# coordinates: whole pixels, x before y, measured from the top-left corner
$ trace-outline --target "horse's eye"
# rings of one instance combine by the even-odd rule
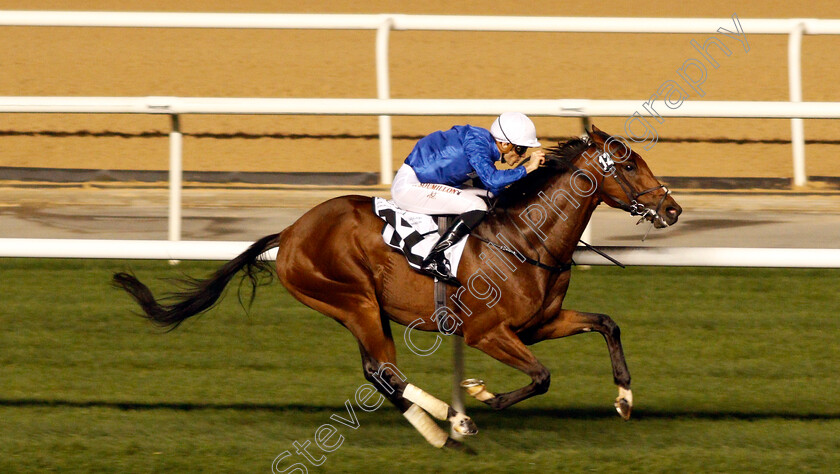
[[[634,164],[629,163],[624,165],[624,169],[629,172],[631,172],[635,170],[636,168]]]

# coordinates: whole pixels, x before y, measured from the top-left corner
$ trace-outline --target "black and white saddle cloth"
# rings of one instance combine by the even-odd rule
[[[375,197],[373,201],[373,212],[385,222],[381,233],[386,244],[404,254],[411,267],[420,270],[422,262],[434,246],[439,237],[437,224],[432,216],[406,211],[396,206],[393,201]],[[450,263],[452,276],[457,277],[458,265],[468,238],[466,237],[448,249],[444,253]]]

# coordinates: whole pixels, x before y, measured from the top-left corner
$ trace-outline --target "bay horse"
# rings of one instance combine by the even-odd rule
[[[550,374],[526,346],[542,341],[593,331],[604,335],[619,393],[614,405],[623,419],[629,419],[633,403],[629,373],[621,344],[619,327],[609,316],[561,308],[571,278],[570,263],[578,242],[595,208],[602,202],[648,220],[658,228],[675,224],[682,210],[664,186],[653,175],[644,160],[625,143],[593,127],[586,137],[572,139],[548,150],[545,164],[502,192],[489,215],[468,240],[457,273],[465,285],[449,291],[449,303],[443,312],[434,310],[434,280],[409,268],[404,256],[387,246],[380,233],[383,223],[372,211],[372,198],[360,196],[341,196],[317,205],[280,233],[264,236],[205,280],[188,280],[188,287],[161,305],[146,286],[129,273],[115,273],[113,282],[136,299],[149,321],[173,329],[186,319],[214,306],[231,278],[243,269],[254,290],[264,281],[259,273],[272,270],[292,296],[309,307],[336,320],[354,335],[359,344],[364,375],[384,397],[396,406],[429,443],[436,447],[464,448],[427,415],[450,422],[456,432],[469,435],[478,432],[473,420],[407,381],[397,367],[390,320],[414,330],[438,331],[463,337],[465,344],[529,375],[533,382],[517,390],[493,395],[480,380],[472,379],[462,383],[467,393],[495,409],[502,409],[549,390]],[[279,248],[274,268],[260,256],[272,248]]]

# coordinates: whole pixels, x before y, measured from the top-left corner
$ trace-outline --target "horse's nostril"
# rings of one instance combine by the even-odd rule
[[[666,210],[666,214],[671,217],[675,217],[678,215],[678,211],[676,208],[672,207],[668,207]]]

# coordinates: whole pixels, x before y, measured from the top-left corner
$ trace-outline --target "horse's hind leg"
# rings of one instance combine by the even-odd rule
[[[364,282],[360,282],[351,292],[334,291],[327,293],[323,291],[309,290],[308,286],[298,285],[282,280],[284,274],[281,274],[281,280],[293,296],[311,308],[336,320],[351,332],[358,341],[365,378],[371,382],[377,390],[399,409],[409,421],[424,437],[429,443],[437,447],[463,447],[461,443],[451,439],[425,412],[402,395],[409,384],[396,366],[396,352],[388,320],[381,313],[375,296],[367,296],[357,288],[364,288]],[[325,293],[330,296],[329,302],[324,297]],[[324,287],[333,282],[322,282]]]
[[[382,323],[388,330],[380,332],[382,338],[380,339],[369,332],[359,339],[359,344],[365,378],[373,384],[377,390],[396,406],[405,417],[429,443],[436,447],[463,448],[461,443],[453,439],[430,418],[426,411],[443,420],[448,420],[460,434],[474,434],[478,431],[469,417],[452,409],[449,405],[427,394],[415,386],[407,382],[405,377],[395,365],[394,341],[391,337],[387,319]]]
[[[431,419],[423,407],[412,402],[404,396],[405,389],[413,385],[406,383],[406,378],[392,362],[381,362],[369,354],[362,344],[360,346],[365,378],[373,384],[379,392],[395,405],[409,422],[430,444],[438,448],[444,447],[462,449],[464,445],[453,439]]]
[[[559,312],[557,316],[531,333],[522,336],[530,343],[535,343],[543,340],[560,338],[582,333],[595,331],[603,335],[608,347],[615,383],[619,388],[615,406],[619,414],[626,420],[630,418],[633,404],[633,399],[630,387],[631,378],[626,362],[620,338],[620,330],[617,324],[608,316],[603,314],[587,313],[564,309]]]
[[[450,421],[455,429],[464,434],[475,434],[477,430],[471,420],[464,415],[456,412],[445,403],[427,394],[408,382],[406,378],[396,366],[396,352],[388,318],[381,314],[377,303],[357,296],[354,304],[347,306],[355,309],[351,312],[339,309],[335,307],[323,308],[327,314],[340,316],[334,318],[340,321],[356,338],[359,344],[365,378],[371,382],[378,391],[394,404],[412,425],[435,447],[464,448],[463,444],[454,440],[431,419],[426,412],[440,419]],[[309,301],[310,306],[316,309],[321,309],[315,301]]]

